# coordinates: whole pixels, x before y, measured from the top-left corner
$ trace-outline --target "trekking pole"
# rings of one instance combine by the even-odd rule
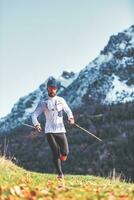
[[[36,128],[34,126],[24,123],[22,123],[22,125],[35,129],[37,132]],[[42,131],[37,131],[39,132],[40,132]]]
[[[36,129],[35,128],[35,127],[31,125],[24,123],[21,124],[24,125],[28,127]]]
[[[96,138],[98,140],[102,142],[102,139],[101,139],[90,132],[77,124],[78,123],[74,123],[75,126],[84,131]]]

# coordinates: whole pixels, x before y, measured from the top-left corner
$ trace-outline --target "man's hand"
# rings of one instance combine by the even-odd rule
[[[70,124],[74,124],[75,122],[74,118],[69,118],[68,120]]]
[[[40,125],[36,125],[35,128],[39,133],[40,131],[41,133],[42,129]]]

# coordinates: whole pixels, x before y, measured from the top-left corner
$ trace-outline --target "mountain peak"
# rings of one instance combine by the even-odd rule
[[[61,87],[60,92],[64,90],[63,89],[67,88],[77,77],[78,74],[71,71],[72,72],[64,71],[63,72],[59,78],[58,79],[59,83],[60,81],[60,85]]]
[[[96,58],[87,66],[81,70],[76,80],[67,88],[65,90],[62,94],[73,107],[77,107],[83,103],[86,95],[86,99],[89,99],[89,95],[95,101],[102,103],[114,103],[130,101],[134,100],[134,94],[133,96],[134,90],[133,88],[134,84],[134,26],[131,26],[130,28],[113,36],[111,36],[109,41],[107,45],[97,58]],[[113,88],[117,95],[116,96],[113,101],[107,95]],[[121,87],[120,88],[124,87],[124,91],[122,88],[118,93],[119,86],[114,83],[118,83]],[[130,91],[128,87],[131,87]],[[121,98],[118,97],[121,95]],[[107,97],[107,102],[106,100]]]
[[[69,79],[74,77],[75,75],[75,73],[71,71],[72,72],[64,71],[63,72],[61,76],[62,77],[66,79]]]
[[[110,38],[108,43],[106,47],[105,46],[103,51],[101,51],[101,54],[103,54],[107,55],[109,52],[116,56],[118,57],[116,58],[123,58],[121,57],[125,54],[123,54],[123,51],[130,48],[130,47],[134,47],[134,25],[132,26],[128,29],[123,32],[120,32],[116,35],[112,35]],[[120,55],[119,53],[120,50]]]

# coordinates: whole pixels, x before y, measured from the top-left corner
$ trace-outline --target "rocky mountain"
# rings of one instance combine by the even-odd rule
[[[87,101],[91,99],[99,103],[104,104],[118,103],[130,101],[134,101],[134,26],[131,27],[123,32],[119,33],[116,35],[111,36],[109,41],[107,45],[97,58],[95,59],[87,66],[82,70],[80,71],[79,75],[72,84],[63,91],[62,94],[67,100],[70,104],[72,106],[77,108],[80,104],[84,103],[85,97]]]
[[[64,72],[58,80],[59,82],[59,94],[65,98],[72,108],[77,108],[83,105],[85,101],[88,102],[91,100],[100,104],[107,104],[132,101],[134,100],[134,26],[131,26],[130,28],[116,35],[111,36],[105,48],[101,51],[99,56],[96,58],[77,74],[70,72]],[[21,123],[28,119],[31,114],[37,105],[38,101],[43,98],[47,95],[46,90],[46,81],[40,85],[38,89],[27,95],[19,99],[19,100],[13,107],[10,114],[5,117],[0,119],[0,134],[5,132],[9,132],[17,127],[21,125]]]

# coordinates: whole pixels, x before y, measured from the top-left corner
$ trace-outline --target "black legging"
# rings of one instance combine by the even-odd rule
[[[62,169],[60,157],[60,155],[65,155],[67,156],[69,152],[68,143],[65,133],[48,133],[46,134],[47,138],[47,139],[51,149],[53,157],[53,161],[57,171],[59,175],[62,175],[63,174]]]

